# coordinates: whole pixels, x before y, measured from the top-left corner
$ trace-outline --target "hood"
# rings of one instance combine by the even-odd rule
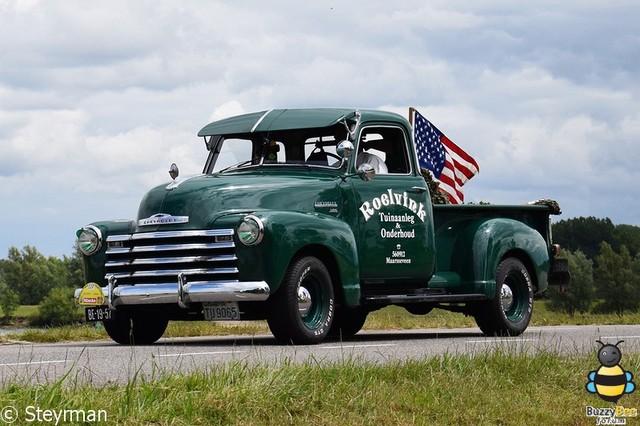
[[[149,191],[141,201],[137,218],[138,232],[153,231],[160,229],[173,229],[177,226],[181,229],[209,229],[217,218],[225,214],[263,210],[282,210],[308,212],[320,211],[318,207],[340,204],[340,192],[335,176],[318,177],[301,174],[297,176],[253,172],[247,174],[239,173],[230,174],[198,175],[172,184],[159,186]],[[139,222],[148,218],[146,225]]]

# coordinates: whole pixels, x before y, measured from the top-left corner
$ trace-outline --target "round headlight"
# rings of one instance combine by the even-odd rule
[[[263,223],[260,219],[252,215],[248,215],[243,218],[237,229],[237,234],[240,241],[244,244],[248,246],[256,245],[260,243],[264,235],[264,227]]]
[[[94,254],[99,251],[102,245],[102,236],[101,232],[96,226],[88,225],[80,230],[77,234],[77,239],[79,248],[84,255],[90,256]]]

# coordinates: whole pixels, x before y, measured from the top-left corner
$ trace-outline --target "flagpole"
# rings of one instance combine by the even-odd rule
[[[409,121],[411,125],[412,127],[413,125],[413,117],[415,109],[414,107],[409,107]]]

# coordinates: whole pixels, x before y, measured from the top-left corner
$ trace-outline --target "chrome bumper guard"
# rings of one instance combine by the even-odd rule
[[[176,283],[127,285],[117,286],[115,277],[109,277],[107,286],[102,288],[106,303],[111,309],[115,309],[119,306],[127,305],[166,304],[176,303],[183,308],[187,308],[191,302],[225,302],[229,301],[244,302],[255,302],[264,301],[269,297],[270,289],[267,283],[262,281],[252,281],[248,282],[232,281],[208,282],[194,282],[188,283],[184,275],[180,274]],[[82,289],[76,289],[74,295],[76,303]]]

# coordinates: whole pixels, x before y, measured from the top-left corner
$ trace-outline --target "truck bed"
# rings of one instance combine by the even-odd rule
[[[510,218],[524,223],[536,230],[541,234],[547,243],[550,243],[551,236],[548,231],[549,227],[549,216],[554,213],[553,209],[547,205],[485,205],[465,204],[461,205],[443,204],[433,204],[434,228],[437,236],[439,230],[452,221],[497,217],[506,218]]]

